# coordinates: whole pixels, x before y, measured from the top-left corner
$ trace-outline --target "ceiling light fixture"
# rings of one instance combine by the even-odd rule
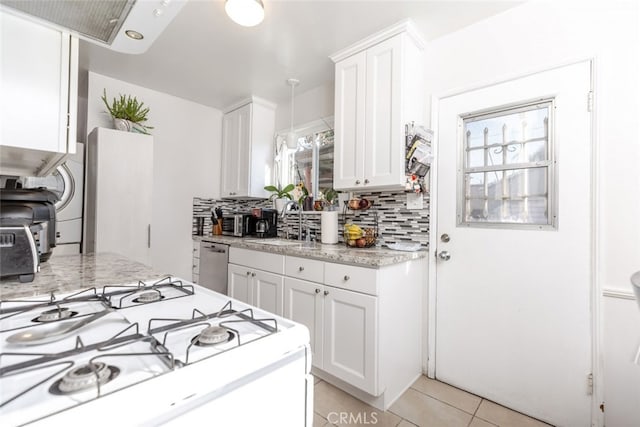
[[[128,37],[134,40],[141,40],[145,37],[139,32],[134,30],[126,30],[125,33]]]
[[[298,145],[298,138],[294,130],[294,96],[295,86],[299,85],[299,80],[294,78],[289,78],[286,83],[291,86],[291,113],[290,130],[287,136],[286,141],[288,149],[296,149]]]
[[[226,0],[225,6],[225,10],[227,14],[233,21],[242,26],[249,27],[257,25],[263,21],[264,17],[264,6],[261,0]]]

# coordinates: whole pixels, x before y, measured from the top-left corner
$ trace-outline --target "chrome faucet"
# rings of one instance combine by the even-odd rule
[[[302,210],[300,206],[296,201],[291,200],[287,202],[286,203],[282,210],[281,214],[281,218],[285,218],[288,207],[292,205],[298,210],[298,241],[302,240],[302,218],[301,214]],[[288,233],[287,231],[286,236],[288,239]]]

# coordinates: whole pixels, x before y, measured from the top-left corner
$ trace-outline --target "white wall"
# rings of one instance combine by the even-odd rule
[[[301,93],[295,92],[294,101],[294,125],[300,125],[316,121],[322,118],[326,118],[334,115],[334,84],[332,82],[313,88]],[[275,127],[276,131],[281,131],[290,128],[291,116],[291,104],[290,96],[288,101],[278,104],[276,112]]]
[[[87,133],[95,127],[113,127],[110,117],[100,99],[105,88],[108,100],[120,94],[130,94],[150,108],[148,123],[155,128],[151,132],[154,138],[154,177],[152,231],[152,268],[191,280],[192,264],[192,215],[193,197],[220,197],[220,178],[221,132],[222,114],[219,110],[95,73],[89,72],[87,104]]]
[[[638,127],[639,105],[640,48],[638,2],[530,2],[446,36],[434,40],[427,45],[427,95],[442,95],[588,58],[595,58],[595,78],[596,136],[600,149],[595,155],[599,165],[598,185],[600,198],[598,202],[599,247],[597,261],[600,271],[596,281],[602,288],[630,295],[629,276],[640,268],[640,175],[637,170],[640,159],[640,145]],[[608,427],[640,425],[640,400],[638,389],[640,366],[616,362],[629,360],[640,339],[640,313],[631,299],[618,299],[611,302],[608,296],[605,300],[603,332],[604,356],[605,421]]]

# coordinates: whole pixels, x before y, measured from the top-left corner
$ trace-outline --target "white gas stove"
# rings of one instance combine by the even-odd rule
[[[110,286],[63,295],[51,295],[21,301],[0,301],[0,425],[50,424],[136,425],[183,424],[204,421],[218,425],[247,425],[312,426],[313,379],[310,375],[311,358],[308,330],[303,326],[178,278],[169,277],[125,286]]]

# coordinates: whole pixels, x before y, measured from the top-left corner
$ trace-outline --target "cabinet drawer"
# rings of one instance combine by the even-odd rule
[[[284,274],[284,255],[270,253],[231,247],[229,253],[229,263],[232,263],[245,266],[256,269],[279,274]]]
[[[341,264],[326,263],[325,268],[324,283],[333,286],[345,289],[377,296],[377,270],[373,269]]]
[[[291,277],[321,283],[323,282],[324,274],[324,262],[310,259],[290,256],[285,256],[285,275]]]

